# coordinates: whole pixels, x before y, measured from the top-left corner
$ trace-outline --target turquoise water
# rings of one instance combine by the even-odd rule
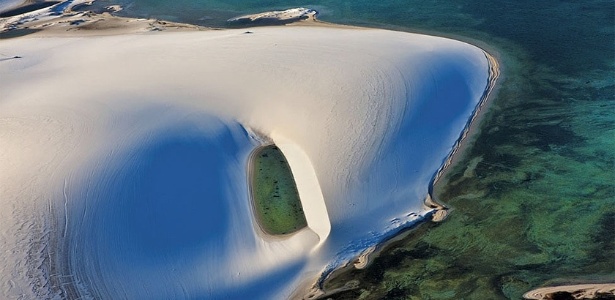
[[[224,27],[228,18],[243,14],[302,6],[320,10],[319,18],[325,21],[409,31],[430,32],[478,41],[499,56],[504,74],[499,92],[470,148],[436,189],[439,198],[454,207],[450,219],[440,224],[425,224],[403,240],[390,247],[367,269],[345,272],[325,284],[327,288],[343,286],[349,280],[359,280],[358,288],[333,295],[335,299],[519,299],[524,292],[540,285],[567,282],[615,281],[615,1],[469,1],[440,0],[354,1],[167,1],[110,1],[98,0],[96,6],[119,4],[125,8],[118,15],[134,17],[149,17],[208,26]]]

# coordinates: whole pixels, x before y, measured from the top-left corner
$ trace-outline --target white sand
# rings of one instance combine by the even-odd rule
[[[531,300],[551,299],[550,295],[559,292],[567,292],[572,294],[575,299],[594,299],[598,294],[615,295],[615,283],[609,283],[601,284],[595,283],[597,284],[586,284],[566,285],[538,288],[530,291],[523,295],[524,298]]]
[[[455,143],[488,83],[488,63],[481,49],[448,39],[388,31],[295,26],[244,30],[193,32],[164,32],[92,37],[51,37],[29,36],[1,41],[1,52],[8,57],[23,57],[0,61],[0,254],[0,298],[49,298],[67,293],[115,298],[287,298],[296,286],[310,282],[326,268],[334,268],[426,213],[422,205],[429,183]],[[254,229],[247,189],[246,167],[249,151],[258,144],[242,127],[279,139],[298,181],[310,227],[285,240],[264,240]]]
[[[271,135],[272,140],[284,154],[293,173],[304,213],[309,228],[313,230],[318,236],[321,243],[325,242],[330,232],[331,228],[329,217],[316,172],[315,171],[309,157],[306,153],[291,140],[279,135],[274,131]]]
[[[243,20],[253,21],[266,19],[273,20],[281,21],[294,20],[298,20],[302,18],[309,18],[313,19],[317,12],[314,10],[306,8],[295,8],[282,11],[272,11],[254,14],[241,16],[232,18],[227,21],[232,22]]]

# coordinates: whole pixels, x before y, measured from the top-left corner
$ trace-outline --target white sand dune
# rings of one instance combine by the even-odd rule
[[[22,58],[0,61],[0,251],[0,298],[102,297],[108,299],[170,299],[175,298],[270,299],[287,298],[298,285],[314,281],[324,269],[335,267],[385,238],[388,234],[430,212],[422,206],[431,179],[447,157],[487,86],[489,65],[482,50],[464,43],[442,38],[380,30],[293,26],[251,29],[252,35],[240,30],[189,32],[166,32],[90,37],[23,37],[1,41],[1,53]],[[250,151],[259,144],[248,132],[258,132],[280,143],[297,178],[310,227],[286,239],[263,237],[255,230],[248,192],[247,166]]]

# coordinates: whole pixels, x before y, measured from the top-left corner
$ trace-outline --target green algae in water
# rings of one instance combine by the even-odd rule
[[[256,152],[253,157],[253,168],[252,191],[254,210],[260,226],[266,233],[275,235],[292,233],[308,225],[305,218],[296,185],[288,163],[283,154],[277,146],[273,145],[269,145],[256,150]]]

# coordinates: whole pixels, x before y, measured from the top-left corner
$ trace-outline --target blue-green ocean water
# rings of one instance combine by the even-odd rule
[[[389,246],[368,269],[340,272],[324,285],[329,289],[342,286],[350,280],[359,281],[358,288],[332,295],[336,299],[520,299],[523,293],[538,286],[557,283],[615,281],[615,1],[609,0],[513,0],[480,1],[466,0],[295,1],[228,0],[224,1],[184,0],[98,0],[95,5],[101,7],[119,3],[124,9],[117,15],[133,17],[145,17],[225,28],[227,19],[238,15],[302,6],[317,9],[321,20],[332,22],[409,31],[427,32],[474,41],[496,53],[502,66],[501,87],[469,148],[450,173],[436,188],[439,199],[454,207],[451,216],[443,223],[422,225],[403,240]]]

